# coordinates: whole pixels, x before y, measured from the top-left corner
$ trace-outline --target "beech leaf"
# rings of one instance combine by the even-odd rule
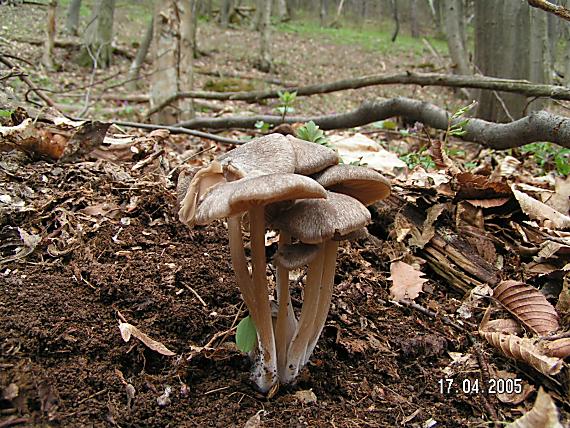
[[[559,420],[559,412],[554,402],[548,393],[545,392],[541,386],[540,388],[535,403],[532,409],[524,415],[510,424],[506,425],[507,428],[561,428],[563,427]]]
[[[152,350],[157,352],[163,355],[170,356],[176,355],[173,351],[169,350],[165,345],[160,342],[154,340],[134,326],[132,324],[120,322],[119,327],[122,337],[125,342],[129,342],[131,336],[133,336],[141,341],[145,345]]]
[[[508,281],[503,281],[494,289],[493,296],[497,299],[504,305],[506,309],[522,322],[526,326],[535,333],[541,335],[546,335],[559,329],[558,315],[554,307],[550,304],[542,293],[535,288],[520,282],[510,280]]]
[[[390,294],[393,299],[397,301],[404,299],[414,300],[422,291],[423,285],[428,280],[422,277],[424,273],[415,269],[413,266],[401,261],[397,261],[392,263],[390,268],[391,276],[387,279],[393,281],[393,284],[390,288]]]
[[[570,228],[570,217],[561,213],[547,205],[516,189],[514,183],[511,187],[514,195],[518,202],[523,212],[529,216],[532,220],[549,221],[555,229],[560,229]]]
[[[570,338],[564,338],[550,341],[546,341],[541,342],[540,347],[546,355],[551,357],[564,358],[570,356]]]

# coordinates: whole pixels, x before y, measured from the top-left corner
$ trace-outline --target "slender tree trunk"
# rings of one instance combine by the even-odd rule
[[[335,17],[332,23],[331,24],[332,27],[340,27],[340,18],[342,14],[344,4],[344,0],[339,0]]]
[[[194,16],[196,13],[196,0],[180,0],[180,39],[180,46],[178,72],[178,76],[179,84],[178,91],[181,92],[191,91],[193,87],[193,62],[195,46]],[[178,116],[178,120],[187,120],[194,117],[194,111],[192,99],[183,99],[179,104],[180,112]]]
[[[150,93],[150,107],[152,108],[157,106],[174,95],[178,92],[178,71],[180,47],[179,26],[179,14],[177,5],[175,0],[170,0],[155,3],[153,45],[153,60],[154,70],[152,74]],[[154,122],[167,125],[177,123],[176,107],[170,106],[161,110],[152,118]]]
[[[256,65],[259,70],[265,72],[269,72],[272,68],[271,45],[271,29],[270,22],[272,1],[266,1],[263,6],[260,24],[260,56]]]
[[[252,20],[251,25],[251,29],[255,31],[260,31],[263,11],[265,0],[254,0],[255,11]]]
[[[79,21],[81,4],[81,0],[71,0],[69,4],[67,12],[66,25],[66,32],[77,37],[78,33]]]
[[[134,91],[138,86],[138,81],[142,65],[148,53],[152,40],[153,36],[154,22],[154,17],[152,17],[150,22],[148,26],[140,46],[137,51],[135,58],[131,64],[128,76],[129,82],[127,85],[127,89]]]
[[[550,58],[548,35],[548,15],[542,11],[535,8],[530,8],[530,32],[529,59],[530,63],[529,68],[529,80],[536,83],[550,83],[550,73],[553,68]],[[534,111],[546,108],[547,103],[545,99],[531,101],[528,106],[528,111]]]
[[[85,30],[84,46],[79,60],[80,64],[87,66],[96,66],[99,68],[106,68],[110,66],[112,61],[112,53],[113,23],[115,4],[115,0],[98,0],[93,6],[89,27]]]
[[[56,18],[57,0],[51,0],[48,6],[47,16],[46,37],[42,59],[42,63],[47,69],[52,70],[54,69],[53,54],[55,41],[56,29]]]
[[[400,23],[399,22],[399,15],[398,11],[397,0],[392,0],[393,20],[394,18],[395,26],[391,39],[392,42],[395,42],[399,32]]]
[[[287,6],[286,0],[276,0],[277,8],[277,14],[280,22],[286,22],[290,20],[290,15]]]
[[[220,24],[223,29],[228,28],[229,24],[230,16],[232,8],[232,0],[222,0],[220,7]]]
[[[327,11],[327,0],[320,0],[320,8],[319,12],[320,24],[321,27],[326,27]]]
[[[199,57],[200,54],[198,46],[198,18],[199,2],[196,0],[194,3],[194,9],[191,16],[192,22],[192,30],[193,52],[193,56],[195,59]]]
[[[410,32],[412,37],[414,38],[418,38],[419,36],[419,31],[417,15],[417,0],[410,0]]]
[[[446,5],[445,18],[445,23],[446,33],[449,50],[453,63],[453,69],[456,74],[467,75],[472,74],[471,68],[469,64],[466,47],[463,43],[464,36],[461,33],[461,27],[460,23],[463,17],[461,4],[463,0],[448,0]]]

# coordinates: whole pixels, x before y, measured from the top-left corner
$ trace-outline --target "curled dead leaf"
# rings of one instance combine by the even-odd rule
[[[563,360],[558,358],[550,357],[546,356],[539,347],[536,346],[530,339],[517,337],[515,335],[491,332],[480,331],[478,332],[493,346],[502,352],[506,356],[513,359],[525,362],[540,372],[547,375],[556,375],[561,371],[563,364]]]
[[[513,193],[519,204],[523,212],[528,215],[531,219],[546,222],[553,227],[557,229],[563,229],[570,228],[570,217],[561,213],[547,205],[516,189],[513,183],[512,188]]]
[[[546,335],[559,329],[558,315],[555,309],[547,300],[544,295],[535,288],[520,282],[510,280],[501,282],[494,290],[493,296],[501,302],[510,313],[511,313],[533,332],[540,335]]]
[[[120,322],[119,327],[122,337],[125,342],[128,342],[132,335],[138,339],[149,348],[163,355],[170,356],[177,355],[173,351],[169,350],[165,345],[160,342],[154,340],[141,331],[136,327],[131,324],[127,323]]]
[[[563,358],[570,356],[570,338],[564,338],[551,341],[546,341],[541,342],[540,347],[544,352],[547,355],[552,357]]]
[[[516,320],[510,319],[495,319],[487,322],[485,326],[484,331],[489,332],[494,332],[517,335],[522,333],[523,331],[520,325]]]
[[[505,426],[508,428],[562,428],[562,425],[559,420],[559,412],[554,402],[548,393],[545,392],[542,387],[539,390],[535,403],[532,409],[520,418]]]
[[[503,403],[514,405],[521,403],[535,390],[534,386],[525,381],[521,383],[521,389],[517,392],[517,388],[504,388],[504,392],[497,392],[496,397]],[[502,370],[496,370],[490,367],[492,377],[498,381],[503,382],[508,379],[511,379],[511,385],[521,381],[518,374]],[[511,390],[511,392],[507,392],[507,390]]]

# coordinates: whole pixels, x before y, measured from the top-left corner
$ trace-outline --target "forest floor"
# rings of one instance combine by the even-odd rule
[[[220,144],[203,154],[213,143],[195,137],[152,135],[146,132],[113,128],[109,135],[130,141],[123,149],[95,152],[74,163],[50,163],[10,152],[0,160],[0,338],[0,426],[165,426],[334,427],[488,427],[494,421],[511,421],[532,407],[542,377],[524,364],[512,362],[482,340],[472,341],[484,309],[475,308],[473,318],[462,323],[457,311],[465,297],[433,270],[427,270],[428,282],[415,302],[431,314],[394,302],[390,296],[390,263],[402,257],[403,245],[385,225],[380,211],[368,231],[376,238],[341,244],[331,312],[315,353],[296,385],[283,387],[270,400],[255,391],[249,378],[249,360],[234,344],[235,324],[246,315],[230,264],[227,234],[223,222],[190,229],[177,220],[175,183],[182,161],[193,153],[192,164],[199,165],[229,148]],[[287,30],[273,33],[277,78],[300,85],[374,73],[447,66],[422,48],[375,50]],[[40,62],[40,48],[15,39],[41,38],[45,9],[28,5],[9,8],[0,6],[2,52],[24,59],[31,78],[42,87],[56,91],[49,95],[70,112],[81,110],[85,96],[84,84],[114,76],[92,90],[91,101],[104,94],[124,95],[121,85],[130,60],[120,56],[111,71],[92,73],[73,64],[74,50],[56,48],[57,73],[31,67]],[[222,30],[208,23],[200,28],[200,49],[207,54],[196,61],[198,68],[264,76],[252,70],[255,33],[241,29]],[[465,102],[448,89],[401,86],[385,86],[299,99],[295,106],[298,112],[316,114],[349,110],[367,98],[403,95],[429,101],[452,110]],[[485,365],[520,377],[530,393],[517,403],[461,386],[484,382]],[[110,117],[143,121],[145,104],[100,100],[82,115],[95,120]],[[503,279],[538,278],[521,274],[529,259],[514,246],[497,244],[497,254],[504,260]],[[177,354],[163,356],[134,339],[123,341],[118,322],[129,322]],[[488,214],[513,244],[512,225],[527,217],[498,209]],[[558,377],[550,385],[565,421],[570,421],[567,403],[568,379]],[[276,101],[261,105],[224,103],[225,111],[275,113]],[[135,53],[129,42],[145,25],[122,16],[122,44]],[[432,188],[408,190],[409,200],[445,198]],[[302,301],[302,284],[298,282],[291,291],[296,310]],[[196,86],[201,89],[213,77],[197,74]],[[450,231],[455,227],[450,213],[440,220]],[[369,135],[390,142],[393,132]],[[232,137],[254,136],[254,132],[231,131]],[[267,86],[262,80],[247,80],[258,90]],[[454,387],[448,390],[445,378],[454,377]],[[561,317],[562,328],[568,328],[568,315]],[[14,93],[23,93],[22,87],[15,83]],[[145,82],[138,93],[146,94]],[[488,168],[498,165],[494,157]]]

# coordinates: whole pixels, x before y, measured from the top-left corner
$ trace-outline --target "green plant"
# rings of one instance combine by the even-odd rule
[[[280,99],[280,106],[276,109],[282,116],[282,121],[284,121],[286,114],[290,113],[294,113],[295,110],[292,106],[296,99],[297,93],[296,91],[291,92],[287,91],[278,91],[279,101]]]
[[[331,147],[324,133],[313,121],[309,121],[299,128],[297,129],[296,134],[297,137],[306,141],[312,142],[326,146]]]
[[[1,110],[0,108],[0,117],[4,117],[8,118],[11,117],[12,111],[8,110]]]
[[[539,142],[537,143],[531,143],[520,148],[521,152],[530,154],[538,166],[545,172],[549,169],[548,166],[553,163],[556,170],[560,175],[566,176],[570,174],[570,148],[563,148],[548,142]]]
[[[260,120],[254,124],[255,128],[261,131],[262,132],[267,132],[270,128],[270,124]]]
[[[469,119],[464,119],[456,123],[455,120],[461,118],[478,103],[474,100],[472,103],[459,109],[452,114],[448,119],[448,124],[444,140],[444,146],[448,140],[450,136],[455,136],[460,137],[466,134],[466,127],[469,122]]]
[[[418,151],[414,152],[410,152],[404,155],[399,158],[407,164],[408,168],[412,169],[418,165],[421,165],[426,171],[436,166],[434,161],[429,153],[427,153],[427,148],[423,145]]]
[[[237,346],[240,351],[247,353],[252,351],[255,345],[257,338],[257,334],[255,326],[250,316],[249,315],[240,321],[236,329],[235,341]]]

